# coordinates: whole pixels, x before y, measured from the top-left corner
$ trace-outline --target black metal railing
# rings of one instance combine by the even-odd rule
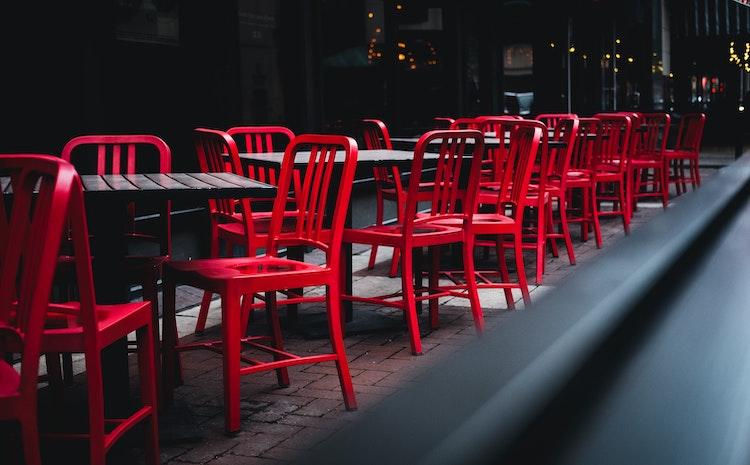
[[[548,464],[746,464],[750,455],[750,207],[749,203],[750,157],[746,156],[719,172],[699,190],[676,199],[673,206],[590,263],[582,265],[563,285],[543,296],[527,310],[516,311],[499,326],[432,369],[414,384],[384,401],[360,421],[332,436],[325,444],[299,462],[309,464]]]

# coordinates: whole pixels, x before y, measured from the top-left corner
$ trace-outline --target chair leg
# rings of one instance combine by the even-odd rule
[[[338,280],[332,279],[328,286],[327,299],[329,332],[332,348],[337,357],[336,362],[336,366],[346,409],[350,411],[357,410],[357,404],[345,350],[342,327],[339,323],[341,319],[341,291]]]
[[[626,196],[622,180],[618,183],[619,185],[618,195],[620,202],[620,207],[625,234],[628,235],[630,232],[629,224],[630,222],[630,211],[629,202]]]
[[[601,229],[599,219],[599,213],[597,195],[597,183],[594,183],[592,188],[590,190],[590,194],[592,213],[591,211],[592,218],[594,225],[594,229],[597,248],[602,248],[602,242]]]
[[[280,324],[276,299],[276,292],[266,292],[266,311],[272,336],[273,347],[279,350],[283,350],[283,337]],[[288,369],[284,367],[276,370],[278,384],[283,387],[288,387],[290,384]],[[274,360],[279,360],[282,358],[276,354],[274,354]],[[244,335],[246,326],[241,326],[241,329]],[[246,294],[244,298],[248,298]]]
[[[546,247],[546,224],[545,219],[547,215],[547,203],[538,205],[537,210],[537,232],[535,252],[536,252],[536,281],[537,285],[541,285],[543,278],[544,266]],[[553,255],[558,256],[554,253],[557,251],[556,245],[553,249]],[[538,195],[543,195],[543,192]]]
[[[410,248],[406,248],[402,254],[401,266],[402,268],[401,276],[403,297],[403,308],[407,323],[410,338],[410,342],[413,355],[422,355],[421,339],[416,309],[415,293],[412,274],[413,270],[413,255]]]
[[[398,269],[400,257],[400,249],[394,248],[392,253],[391,264],[389,272],[389,277],[394,278],[398,273]]]
[[[474,263],[474,242],[475,238],[473,232],[469,232],[465,234],[463,248],[463,257],[465,278],[467,287],[468,297],[472,313],[475,328],[478,334],[482,334],[484,327],[484,321],[482,308],[479,300]]]
[[[662,196],[662,201],[663,207],[665,210],[668,206],[669,200],[669,190],[668,173],[663,162],[658,170],[660,187]]]
[[[25,406],[20,419],[20,427],[23,450],[24,461],[25,465],[41,465],[41,457],[39,443],[39,436],[36,403],[34,401],[34,407]]]
[[[590,222],[591,218],[590,217],[591,213],[589,209],[590,208],[589,197],[589,188],[582,188],[582,200],[581,213],[582,217],[581,226],[581,238],[582,242],[586,242],[588,238]]]
[[[225,425],[225,431],[230,434],[240,431],[240,354],[241,348],[240,313],[240,304],[241,294],[230,285],[221,296],[222,302],[222,343]]]
[[[161,381],[160,377],[161,369],[161,350],[159,336],[159,308],[157,282],[158,278],[161,274],[161,269],[151,269],[148,277],[147,275],[142,284],[143,288],[143,296],[144,300],[150,302],[152,307],[151,318],[152,331],[150,332],[153,338],[152,343],[153,347],[155,368],[155,380],[157,388],[157,392],[161,392]]]
[[[156,465],[160,463],[160,455],[157,410],[157,379],[156,348],[153,344],[154,338],[152,333],[156,332],[153,326],[149,325],[141,328],[136,332],[138,351],[138,360],[141,400],[143,406],[150,406],[151,410],[145,431],[145,455],[148,465]]]
[[[498,236],[496,240],[497,242],[497,254],[498,264],[502,282],[507,284],[511,283],[505,256],[505,249],[503,246],[503,236]],[[514,297],[513,299],[512,289],[507,287],[503,289],[506,300],[506,305],[508,310],[515,310]]]
[[[165,273],[163,289],[162,339],[163,343],[162,382],[162,401],[165,403],[171,403],[173,399],[174,389],[179,382],[181,377],[180,372],[179,354],[175,349],[178,339],[175,309],[175,284],[169,277],[168,273]]]
[[[440,252],[440,246],[433,246],[429,248],[430,260],[431,261],[429,271],[428,286],[430,290],[437,289],[439,286]],[[429,312],[430,328],[434,330],[439,328],[439,317],[438,306],[439,302],[437,298],[435,299],[430,299],[428,304]]]
[[[691,178],[693,182],[693,190],[697,189],[701,184],[700,174],[699,167],[699,162],[697,158],[689,161],[692,171],[692,176]]]
[[[383,195],[380,187],[376,186],[376,225],[383,225],[383,218],[384,214]],[[375,264],[378,248],[378,244],[372,245],[369,259],[368,264],[368,269],[373,269]]]
[[[521,233],[519,231],[518,234],[514,236],[514,251],[516,267],[516,271],[518,275],[518,280],[525,306],[531,304],[527,281],[524,262]]]
[[[565,201],[565,197],[561,195],[558,199],[558,207],[563,236],[570,265],[575,265],[576,263],[575,255],[570,231],[568,222]]]
[[[104,407],[101,350],[99,347],[91,347],[87,344],[85,355],[89,417],[89,453],[91,465],[105,465],[106,461],[104,421],[105,417]]]

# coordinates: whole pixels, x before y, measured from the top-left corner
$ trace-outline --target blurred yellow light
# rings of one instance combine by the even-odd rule
[[[377,33],[379,33],[383,30],[379,27],[375,29],[376,34]]]
[[[618,54],[615,54],[615,56],[617,59],[621,58],[621,56],[618,52]]]
[[[582,55],[583,59],[587,59],[587,55],[585,54]]]
[[[399,48],[406,48],[406,44],[402,42],[398,42],[397,44]]]
[[[668,76],[671,78],[675,77],[674,76],[674,75],[671,71]]]
[[[633,57],[628,57],[627,60],[629,63],[633,63],[634,61]]]
[[[397,10],[400,10],[404,7],[400,4],[397,4],[396,7]]]
[[[610,59],[611,57],[611,55],[610,54],[606,54],[605,57],[606,59]]]
[[[571,53],[574,53],[575,51],[575,47],[573,46],[572,45],[569,49],[570,54]]]
[[[554,42],[550,42],[550,47],[553,48],[555,47],[555,43]]]
[[[414,70],[415,68],[416,70],[416,66],[415,64],[411,64],[410,67],[410,69]]]
[[[372,12],[368,12],[368,18],[372,18],[371,19],[374,17],[374,13]]]
[[[615,73],[619,72],[619,69],[616,67],[615,66],[614,71]]]
[[[616,44],[620,44],[621,42],[621,41],[619,38],[615,40]]]
[[[398,56],[398,60],[400,61],[404,61],[406,57],[403,53],[399,53]]]

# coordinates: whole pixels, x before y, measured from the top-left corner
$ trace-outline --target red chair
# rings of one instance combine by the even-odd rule
[[[10,176],[13,189],[11,217],[6,213],[7,196],[0,194],[0,237],[2,241],[2,279],[0,283],[0,420],[14,420],[20,423],[24,462],[28,465],[41,464],[37,418],[37,385],[43,330],[57,261],[59,245],[63,232],[74,179],[76,175],[72,166],[52,157],[27,155],[2,155],[0,159],[0,174]],[[21,354],[20,374],[7,360],[13,351]],[[41,181],[34,209],[31,201],[37,180]]]
[[[422,135],[416,145],[410,170],[411,174],[401,223],[386,225],[374,225],[359,229],[345,229],[344,242],[374,245],[384,245],[401,249],[401,271],[402,292],[395,294],[369,297],[357,296],[344,296],[349,300],[358,301],[398,308],[404,311],[409,331],[412,353],[418,355],[422,353],[422,348],[415,302],[430,300],[430,324],[434,329],[438,324],[437,297],[457,296],[469,298],[476,329],[481,332],[484,324],[482,312],[476,291],[476,282],[469,279],[465,291],[440,287],[438,281],[440,246],[463,242],[463,256],[467,274],[473,276],[473,236],[467,235],[467,224],[475,207],[476,191],[483,148],[483,135],[475,130],[433,130]],[[437,169],[429,193],[431,207],[429,212],[417,216],[417,204],[424,199],[426,192],[420,182],[424,164],[425,151],[429,145],[438,149]],[[428,287],[415,286],[411,278],[416,275],[421,284],[421,272],[413,273],[415,269],[412,252],[419,254],[424,247],[429,247],[432,257]],[[463,164],[466,154],[467,139],[472,139],[473,155],[467,179],[468,187],[460,185],[460,180],[465,171]],[[449,219],[456,220],[455,225],[444,226],[437,223]]]
[[[555,128],[558,122],[563,119],[569,119],[578,118],[578,115],[574,113],[544,113],[536,116],[536,120],[543,122],[549,129]]]
[[[572,214],[568,214],[567,219],[568,223],[579,223],[581,228],[581,241],[587,241],[589,228],[594,228],[593,209],[591,205],[593,182],[593,160],[598,158],[598,153],[601,148],[601,121],[596,118],[579,118],[579,128],[576,136],[569,166],[566,175],[566,190],[568,198],[568,208]],[[573,195],[580,190],[580,196]]]
[[[631,126],[631,118],[625,114],[607,113],[601,113],[593,116],[601,121],[601,135],[600,148],[595,155],[592,165],[592,211],[597,247],[601,248],[602,241],[599,217],[605,216],[621,216],[625,234],[629,234],[629,225],[630,213],[629,200],[625,193],[627,179],[626,174],[630,146]],[[602,211],[600,207],[600,200],[611,200],[613,206],[611,211]],[[607,186],[611,186],[611,190],[605,190]]]
[[[631,156],[627,166],[627,177],[629,185],[626,189],[630,197],[630,201],[633,210],[637,209],[637,202],[639,198],[654,197],[660,198],[664,208],[667,208],[669,199],[668,174],[664,160],[664,154],[669,133],[670,123],[670,116],[665,113],[643,113],[640,117],[641,126],[633,127]]]
[[[434,117],[433,119],[434,125],[434,129],[449,129],[454,122],[455,121],[453,118],[447,117]]]
[[[240,429],[240,376],[275,369],[281,385],[288,385],[287,367],[301,364],[334,361],[337,367],[346,409],[355,410],[356,403],[344,347],[341,322],[340,297],[342,235],[357,161],[357,146],[354,140],[344,136],[300,135],[287,147],[280,173],[277,193],[267,237],[266,255],[261,257],[203,259],[170,263],[165,272],[164,342],[165,346],[165,397],[171,398],[178,351],[203,348],[220,352],[223,358],[225,418],[226,432],[234,432]],[[327,285],[326,297],[332,353],[300,356],[284,351],[274,292],[290,287],[290,283],[300,287]],[[222,339],[218,341],[178,345],[175,315],[175,287],[178,283],[217,292],[222,295]],[[266,292],[266,307],[272,327],[271,346],[261,343],[269,337],[244,337],[244,330],[240,323],[240,298],[259,292]],[[285,207],[294,169],[295,157],[304,152],[310,155],[300,192],[297,197],[299,207],[293,228],[283,229]],[[279,245],[309,245],[326,252],[326,263],[321,266],[277,257]],[[254,360],[240,353],[242,344],[273,354],[273,361]],[[247,198],[240,202],[245,227],[249,232],[253,227]],[[334,162],[337,152],[343,153],[345,159],[340,176],[334,179]],[[323,211],[329,202],[336,203],[328,219]],[[247,250],[252,250],[251,235],[247,234],[244,239]],[[251,366],[241,366],[242,361]]]
[[[71,166],[62,160],[51,157],[10,156],[0,158],[0,169],[21,170],[15,175],[14,192],[21,193],[21,205],[14,197],[14,208],[9,223],[12,233],[0,235],[7,241],[8,255],[3,256],[3,277],[16,274],[19,253],[29,253],[17,247],[28,234],[27,243],[32,249],[45,244],[45,256],[57,251],[56,242],[60,236],[59,221],[51,222],[48,230],[44,222],[24,223],[28,213],[28,195],[24,196],[23,192],[30,192],[40,172],[51,178],[56,171],[61,180],[71,187],[68,210],[69,232],[73,245],[78,301],[48,304],[49,290],[47,283],[57,261],[46,260],[38,264],[44,268],[36,270],[32,261],[29,270],[36,271],[32,289],[22,286],[14,290],[13,279],[3,280],[3,292],[0,300],[6,304],[1,307],[6,312],[0,321],[8,321],[8,303],[17,297],[21,311],[33,288],[35,306],[43,302],[47,308],[46,320],[39,350],[44,353],[81,353],[85,355],[89,433],[49,433],[50,437],[74,440],[89,438],[90,463],[104,465],[107,452],[125,432],[146,420],[146,461],[151,464],[159,463],[158,429],[156,399],[155,351],[152,323],[153,312],[149,301],[112,305],[98,305],[95,300],[87,226],[80,179]],[[101,351],[134,331],[137,336],[137,345],[141,406],[125,418],[105,419],[102,379]],[[44,205],[49,191],[41,189],[36,199]],[[62,215],[66,212],[64,206],[55,209]],[[41,289],[35,289],[38,280]],[[26,377],[23,383],[31,383]],[[14,296],[15,290],[22,291]],[[35,236],[45,234],[46,238]]]
[[[272,212],[254,212],[251,205],[247,210],[248,216],[252,219],[249,230],[246,226],[244,215],[238,211],[238,202],[233,199],[214,200],[210,198],[209,205],[211,243],[210,244],[210,258],[218,258],[220,242],[224,242],[225,256],[231,256],[234,246],[244,246],[249,244],[247,256],[254,256],[258,248],[264,246],[267,242]],[[224,172],[227,168],[233,173],[242,175],[243,171],[236,143],[230,135],[220,130],[197,128],[194,132],[194,142],[201,172]],[[207,289],[202,299],[194,333],[201,334],[204,330],[213,293]],[[282,305],[295,304],[304,301],[322,301],[323,297],[304,297],[295,294],[282,301]],[[263,304],[251,304],[253,296],[248,296],[243,305],[243,323],[245,327],[252,308]],[[284,215],[288,218],[294,217],[297,213],[296,208],[292,210],[284,209]],[[296,169],[292,177],[298,179],[299,173]],[[291,199],[287,195],[287,205]]]
[[[494,198],[495,211],[491,213],[473,213],[467,233],[476,238],[476,246],[497,246],[498,265],[501,282],[495,282],[488,278],[487,274],[496,274],[497,270],[486,273],[480,270],[475,271],[479,281],[477,288],[503,288],[509,310],[515,308],[511,288],[520,288],[525,304],[529,304],[530,300],[523,256],[523,213],[530,181],[543,132],[541,123],[534,121],[517,121],[521,124],[512,126],[510,133],[510,142],[505,158],[501,160],[497,170],[501,175],[497,190],[498,194]],[[505,259],[506,239],[511,236],[510,244],[514,251],[516,270],[518,279],[515,283],[511,281]],[[466,267],[466,273],[470,276],[470,271]]]
[[[398,166],[374,166],[373,170],[376,192],[376,225],[383,225],[384,215],[384,200],[394,201],[396,205],[397,217],[399,221],[405,198],[405,193],[401,178],[401,174]],[[369,150],[382,149],[392,150],[392,145],[387,127],[382,121],[375,119],[362,119],[363,127],[365,148]],[[394,248],[392,256],[389,277],[395,277],[397,273],[399,260],[399,250]],[[378,246],[373,244],[368,263],[368,269],[374,269]]]
[[[672,173],[669,177],[669,183],[675,183],[678,195],[687,191],[686,183],[689,182],[694,190],[701,185],[699,166],[699,158],[706,118],[704,113],[692,113],[682,115],[674,148],[665,150],[664,157],[665,170],[669,170],[671,164]],[[685,176],[685,162],[688,162],[689,176]]]
[[[550,241],[554,257],[558,257],[556,239],[562,239],[565,245],[570,264],[575,265],[576,261],[567,219],[568,179],[569,168],[579,127],[578,117],[560,119],[549,136],[551,141],[564,143],[564,147],[548,147],[548,152],[546,173],[543,174],[544,192],[550,197],[547,208],[548,228],[542,230],[544,234],[542,238],[543,244]],[[545,250],[543,245],[541,252],[541,261],[539,257],[540,250],[537,247],[537,284],[542,285],[542,274],[544,270],[544,262]],[[556,199],[559,221],[554,218],[553,207]],[[561,230],[555,231],[554,224],[559,224]],[[532,195],[527,197],[533,197],[533,190]]]
[[[171,173],[171,150],[161,138],[153,135],[86,135],[73,138],[64,145],[62,152],[62,158],[76,166],[77,171],[82,174],[92,171],[99,175],[112,174],[133,174],[157,171],[161,173]],[[128,208],[130,226],[125,236],[132,242],[140,241],[156,244],[159,250],[158,255],[139,256],[129,255],[125,261],[128,282],[136,282],[142,285],[144,300],[151,302],[153,313],[152,326],[158,329],[158,283],[163,265],[171,257],[171,235],[170,202],[165,202],[161,207],[159,213],[159,232],[155,235],[138,231],[135,226],[135,204],[131,203]],[[158,332],[154,331],[154,347],[159,347]],[[62,259],[70,261],[70,256]]]
[[[239,126],[230,128],[226,132],[236,141],[238,152],[249,153],[269,153],[284,150],[295,136],[291,130],[282,126]],[[278,174],[276,169],[269,167],[248,165],[247,170],[247,177],[273,185],[277,185]],[[299,172],[295,171],[293,182],[295,192],[300,186]],[[232,171],[231,165],[227,165],[227,171]]]

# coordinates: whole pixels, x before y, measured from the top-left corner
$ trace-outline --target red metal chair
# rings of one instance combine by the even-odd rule
[[[579,128],[575,140],[569,168],[566,174],[566,189],[568,196],[568,207],[572,214],[568,214],[567,219],[568,223],[579,223],[581,228],[581,241],[587,241],[589,228],[594,228],[593,209],[591,205],[593,182],[593,160],[598,158],[598,153],[601,148],[601,121],[596,118],[579,118]],[[580,190],[580,196],[573,195]]]
[[[267,244],[272,212],[254,212],[251,204],[246,210],[247,216],[251,218],[250,229],[246,227],[245,216],[238,208],[238,201],[234,199],[225,199],[219,200],[209,199],[210,237],[210,258],[219,258],[220,241],[224,243],[225,255],[231,257],[234,246],[248,246],[247,255],[254,256],[259,248]],[[229,134],[219,130],[196,128],[194,132],[194,142],[201,172],[224,172],[227,168],[233,173],[242,175],[243,171],[236,143]],[[206,290],[202,299],[194,333],[199,334],[204,331],[211,299],[213,294],[210,290]],[[247,300],[242,303],[243,327],[247,326],[251,309],[263,305],[262,303],[251,303],[254,296],[247,296]],[[323,297],[304,297],[300,295],[291,294],[279,304],[284,305],[296,304],[305,301],[324,301]],[[291,220],[297,213],[296,208],[292,210],[284,209],[284,216]],[[294,170],[292,183],[299,175],[299,170]],[[291,199],[287,193],[287,207]]]
[[[87,433],[49,433],[50,437],[75,440],[89,438],[90,464],[104,465],[107,452],[125,432],[146,420],[146,461],[151,464],[159,464],[158,429],[156,399],[155,350],[152,323],[153,312],[149,301],[110,305],[98,305],[95,300],[88,232],[84,209],[81,182],[71,165],[57,158],[45,156],[0,156],[0,169],[15,170],[13,192],[21,195],[20,199],[14,199],[13,215],[8,223],[11,233],[0,235],[4,240],[7,253],[3,258],[3,277],[17,275],[18,255],[30,253],[17,246],[26,240],[27,248],[44,248],[45,261],[25,262],[23,273],[33,272],[33,283],[16,287],[12,278],[3,280],[0,313],[0,321],[8,322],[8,308],[13,313],[11,302],[18,298],[20,312],[24,310],[24,303],[28,299],[36,305],[44,304],[47,308],[45,325],[39,350],[44,353],[83,353],[85,357],[89,429]],[[49,254],[56,253],[60,232],[58,215],[65,215],[65,206],[56,206],[55,221],[46,224],[35,219],[29,224],[28,200],[39,173],[52,178],[56,171],[60,180],[69,186],[70,196],[68,204],[69,232],[73,244],[78,301],[49,303],[49,279],[58,261],[49,259]],[[105,419],[102,379],[101,351],[134,331],[137,337],[141,407],[125,418]],[[50,193],[43,182],[36,201],[41,206],[47,205]],[[24,378],[23,383],[31,383],[30,378]],[[35,213],[43,211],[35,207]],[[35,375],[23,373],[23,377]]]
[[[543,244],[541,251],[541,261],[539,256],[540,252],[537,244],[537,284],[541,285],[544,266],[545,248],[546,242],[550,241],[554,257],[558,257],[556,239],[562,239],[565,245],[570,264],[575,265],[576,261],[567,219],[567,205],[568,193],[567,188],[569,168],[575,142],[578,132],[579,123],[577,117],[559,119],[550,137],[551,141],[564,143],[564,147],[552,147],[548,148],[547,166],[546,171],[543,175],[544,181],[544,192],[550,197],[547,207],[547,218],[548,228],[542,230],[543,234],[542,240]],[[554,218],[552,206],[557,201],[559,221]],[[559,224],[560,230],[556,232],[554,228],[554,224]],[[533,198],[533,191],[531,196],[526,195]]]
[[[215,258],[170,263],[165,270],[164,342],[165,346],[165,397],[171,398],[178,351],[201,348],[219,352],[223,355],[225,422],[227,432],[239,431],[240,426],[240,376],[267,370],[276,370],[281,385],[289,383],[286,367],[301,364],[335,361],[346,407],[351,410],[357,408],[344,347],[341,323],[340,296],[342,235],[357,161],[357,145],[353,139],[344,136],[300,135],[287,147],[280,173],[277,194],[268,232],[265,256],[257,257],[252,254],[245,258]],[[291,285],[302,287],[327,285],[326,297],[332,353],[299,356],[284,351],[274,292],[286,289]],[[175,315],[175,286],[180,283],[222,294],[222,339],[218,341],[178,345]],[[266,307],[272,327],[271,346],[261,343],[269,337],[244,337],[244,330],[240,323],[240,298],[259,292],[266,292]],[[294,158],[305,151],[310,155],[297,201],[299,206],[293,228],[283,228],[285,207],[294,169]],[[278,246],[302,244],[320,249],[326,253],[326,262],[323,266],[277,257]],[[242,344],[271,353],[273,361],[254,360],[240,353]],[[249,232],[253,227],[248,200],[243,198],[240,202],[244,226]],[[342,153],[345,159],[340,177],[334,178],[334,163],[337,153]],[[323,211],[330,201],[336,203],[328,219]],[[252,251],[251,234],[245,234],[246,249]],[[241,366],[242,361],[251,366]]]
[[[20,423],[24,462],[28,465],[41,464],[37,418],[37,387],[42,335],[62,236],[75,173],[72,166],[53,157],[28,155],[2,155],[0,159],[0,174],[11,177],[13,191],[10,218],[6,212],[7,197],[0,192],[0,228],[2,273],[0,283],[0,420],[14,420]],[[6,360],[13,351],[21,354],[20,373]],[[31,202],[37,180],[41,181],[36,201]]]
[[[480,333],[483,328],[483,317],[476,290],[476,282],[469,279],[465,291],[440,287],[438,281],[440,246],[456,243],[463,243],[463,256],[467,274],[473,276],[473,236],[467,234],[470,215],[476,204],[476,188],[483,149],[483,135],[477,130],[433,130],[422,135],[415,148],[409,183],[401,223],[388,225],[374,225],[360,229],[346,229],[344,235],[344,242],[374,245],[384,245],[401,249],[402,291],[398,293],[371,297],[355,296],[344,296],[349,300],[358,301],[398,308],[404,311],[409,331],[412,353],[418,355],[423,353],[415,303],[430,299],[430,323],[434,329],[438,323],[437,297],[457,296],[469,298],[476,328]],[[432,141],[440,141],[432,146],[439,149],[435,179],[431,184],[429,212],[417,216],[417,204],[424,199],[425,192],[420,182],[424,164],[425,151]],[[422,247],[429,247],[432,255],[428,287],[415,287],[412,278],[416,275],[421,284],[421,270],[413,275],[415,269],[412,252],[421,253]],[[460,180],[465,171],[463,164],[468,139],[473,140],[473,156],[466,181],[468,186],[462,186]],[[456,225],[442,226],[438,222],[455,219]]]
[[[376,225],[383,225],[384,207],[384,200],[394,201],[396,205],[397,219],[400,220],[401,212],[405,198],[405,191],[402,183],[400,169],[396,166],[374,166],[373,170],[376,192]],[[362,119],[363,127],[365,148],[369,150],[380,149],[392,150],[392,145],[387,127],[382,121],[375,119]],[[399,249],[394,248],[389,273],[389,277],[395,277],[398,270],[399,256]],[[378,246],[373,244],[370,254],[368,265],[368,269],[374,269]]]
[[[629,184],[626,189],[633,210],[637,210],[637,202],[639,198],[654,197],[660,198],[665,209],[669,201],[668,174],[664,160],[664,156],[670,125],[670,116],[665,113],[645,113],[640,115],[640,126],[633,126],[631,137],[631,155],[627,167],[627,178]]]
[[[578,115],[574,113],[544,113],[536,116],[536,120],[543,122],[549,129],[555,128],[558,122],[563,119],[567,119],[578,118]]]
[[[530,300],[523,256],[523,213],[530,181],[543,132],[541,123],[537,121],[517,121],[519,124],[511,126],[509,145],[506,156],[498,162],[497,172],[501,174],[497,190],[498,194],[494,198],[495,211],[491,213],[474,213],[469,224],[469,235],[476,237],[476,246],[497,246],[498,265],[501,282],[495,282],[487,277],[488,273],[497,274],[497,271],[485,272],[477,270],[475,276],[479,279],[478,288],[503,288],[509,310],[515,308],[511,288],[520,288],[525,304],[529,304]],[[518,279],[517,283],[511,282],[505,259],[506,237],[511,236],[510,244],[513,248]],[[467,276],[470,271],[466,268]]]
[[[269,153],[284,150],[295,136],[291,130],[282,126],[239,126],[230,128],[226,132],[236,141],[238,152],[249,153]],[[247,170],[247,177],[273,185],[277,185],[278,174],[276,168],[248,165]],[[293,182],[294,192],[300,188],[300,173],[295,171]],[[227,165],[227,171],[232,171],[231,165]]]
[[[678,195],[687,191],[686,183],[689,182],[694,190],[701,185],[699,166],[699,157],[706,117],[704,113],[690,113],[682,115],[674,148],[665,150],[664,156],[665,170],[672,168],[672,173],[669,177],[669,183],[675,183]],[[685,162],[688,162],[689,176],[685,176]]]
[[[626,173],[630,147],[631,126],[631,117],[624,114],[608,113],[600,113],[593,116],[601,121],[601,136],[600,148],[595,155],[592,166],[592,211],[597,245],[599,249],[602,243],[599,217],[605,216],[621,216],[625,233],[629,234],[630,207],[628,197],[625,193],[627,180]],[[612,211],[601,211],[600,200],[612,200]],[[612,186],[611,190],[605,191],[606,186]]]
[[[62,158],[76,166],[77,171],[82,174],[92,171],[99,175],[112,174],[133,174],[157,171],[161,173],[171,173],[171,150],[161,138],[153,135],[86,135],[73,138],[64,145],[62,152]],[[131,203],[128,207],[130,228],[126,233],[128,240],[155,243],[159,249],[158,255],[127,255],[125,262],[128,282],[141,283],[144,300],[151,302],[153,313],[152,326],[158,329],[158,285],[163,265],[171,257],[171,235],[170,202],[166,202],[160,207],[158,234],[151,234],[138,231],[135,226],[135,204]],[[158,331],[154,331],[154,346],[159,348]],[[70,256],[61,259],[71,261]]]

